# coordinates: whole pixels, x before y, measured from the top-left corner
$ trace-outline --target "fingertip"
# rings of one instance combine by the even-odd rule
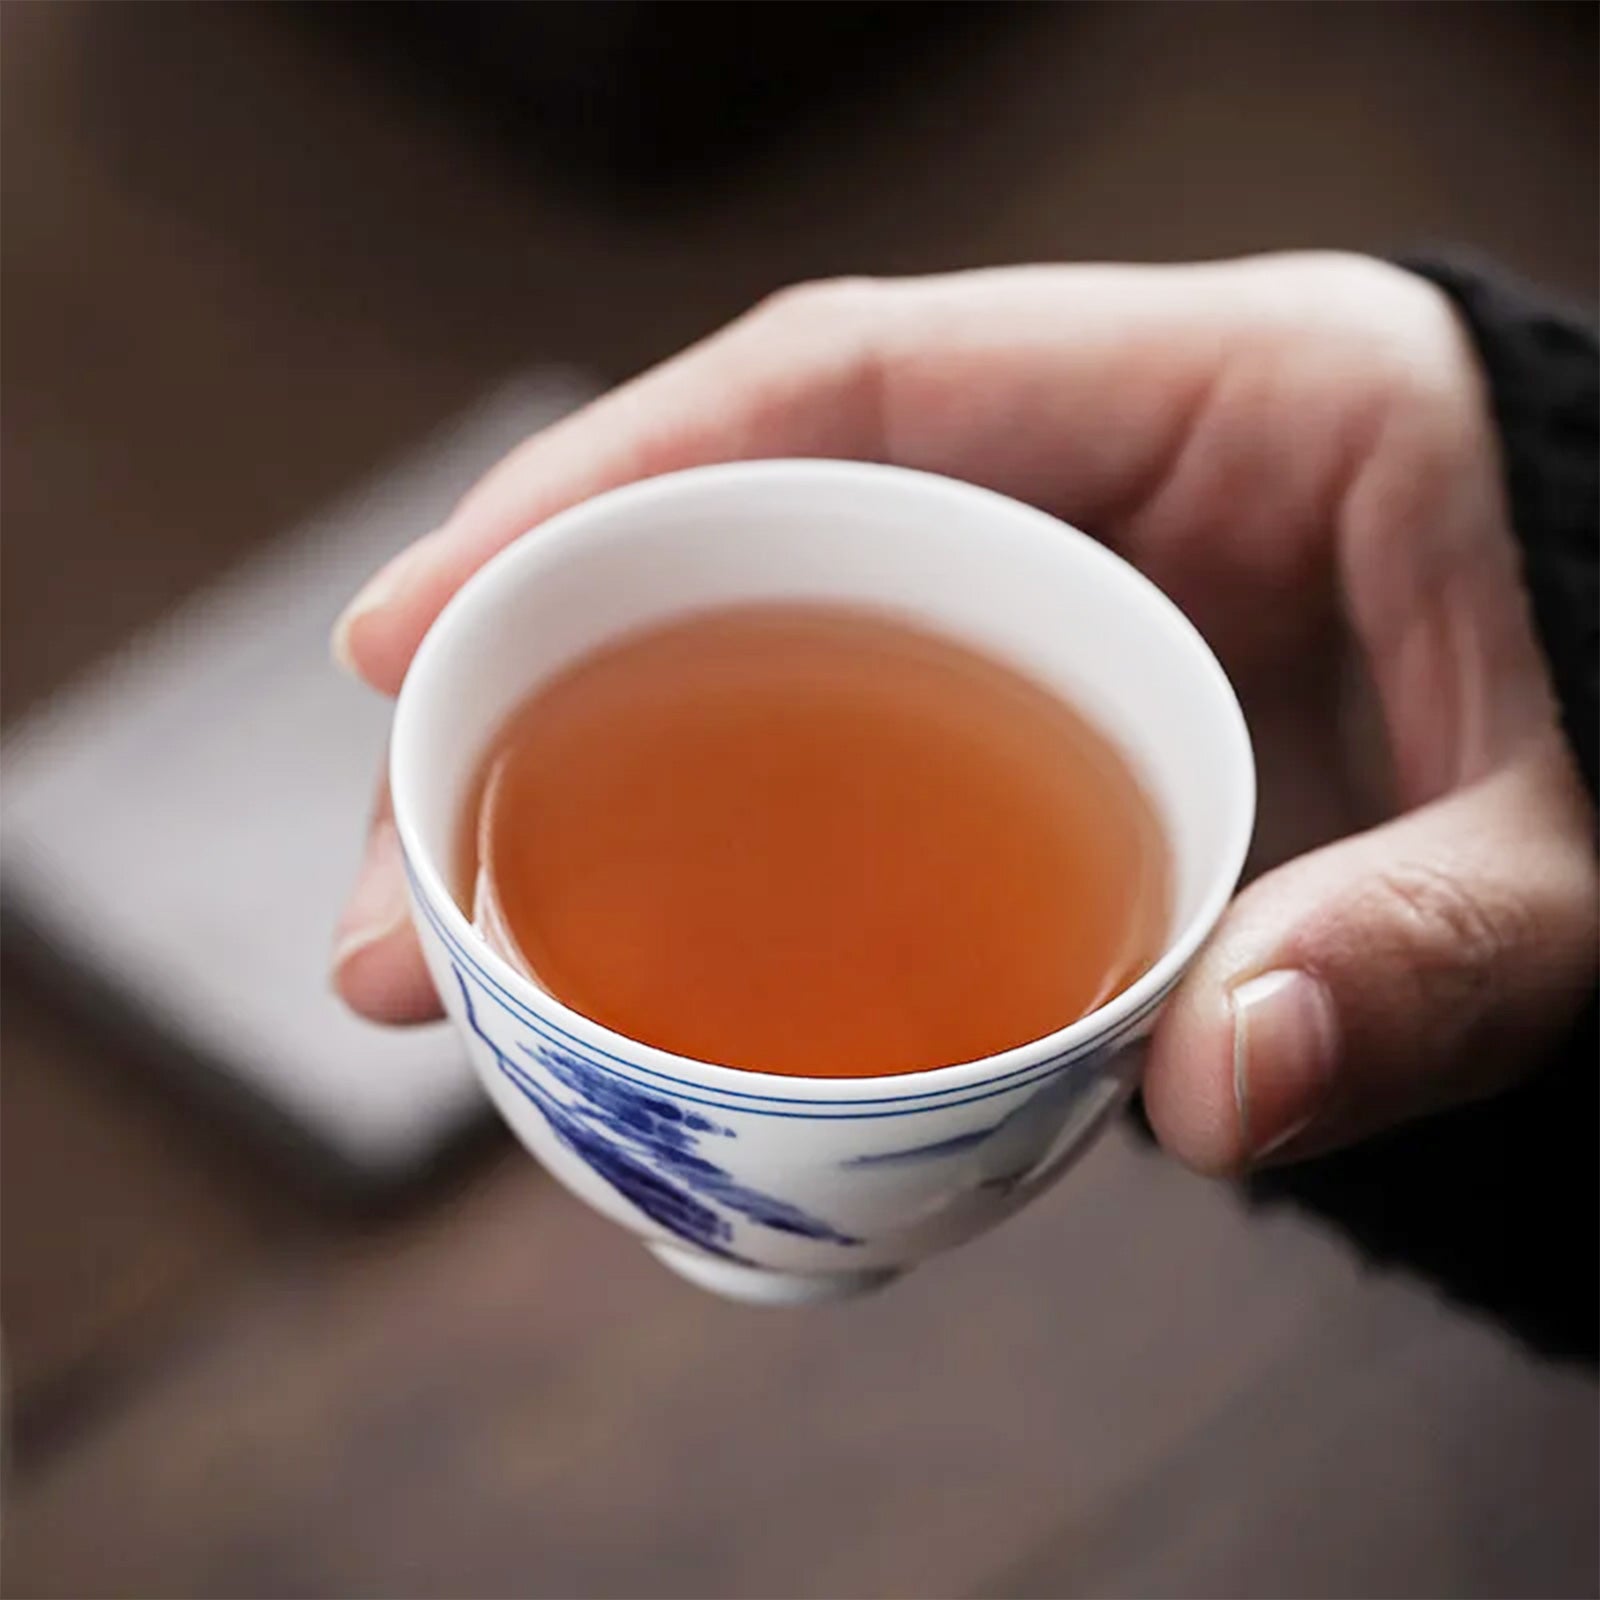
[[[329,648],[333,663],[350,677],[381,694],[392,697],[398,693],[409,657],[402,654],[393,643],[394,630],[385,611],[358,610],[360,596],[336,621],[330,635]]]
[[[408,920],[375,936],[353,944],[348,941],[335,950],[330,978],[335,992],[350,1009],[370,1021],[389,1026],[407,1026],[437,1020],[443,1012],[413,928]]]
[[[1142,1086],[1146,1114],[1159,1142],[1171,1154],[1197,1172],[1209,1176],[1237,1175],[1247,1166],[1248,1149],[1234,1084],[1233,1033],[1230,1007],[1221,988],[1203,981],[1185,986],[1170,1002],[1153,1037]]]
[[[377,1023],[399,1024],[427,1021],[441,1013],[410,915],[403,854],[389,808],[387,786],[380,786],[378,808],[367,840],[359,872],[336,930],[330,965],[332,987],[351,1009]]]
[[[362,682],[367,681],[351,639],[354,619],[351,614],[352,607],[347,606],[335,621],[329,636],[329,653],[334,665],[351,677]]]
[[[416,625],[417,616],[433,603],[439,582],[435,575],[439,536],[435,531],[390,559],[358,592],[333,624],[330,639],[330,655],[340,668],[381,693],[396,695],[421,631]]]

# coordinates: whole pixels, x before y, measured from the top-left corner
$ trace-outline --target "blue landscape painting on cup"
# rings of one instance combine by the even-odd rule
[[[703,1114],[539,1037],[516,1043],[523,1061],[510,1053],[482,1027],[471,987],[459,965],[454,968],[469,1028],[492,1051],[500,1071],[539,1112],[558,1141],[640,1211],[673,1234],[710,1253],[734,1260],[741,1259],[731,1247],[735,1218],[806,1239],[853,1247],[862,1242],[787,1202],[748,1187],[705,1153],[736,1134]],[[559,1099],[539,1084],[528,1063],[534,1063],[571,1097]]]
[[[712,1254],[734,1260],[742,1259],[732,1247],[736,1219],[806,1239],[850,1247],[864,1242],[791,1203],[751,1187],[711,1158],[718,1141],[736,1139],[736,1132],[696,1109],[534,1033],[506,1047],[485,1029],[478,1014],[481,1002],[505,1009],[491,993],[477,998],[460,964],[452,963],[469,1029],[490,1049],[502,1075],[536,1108],[561,1145],[649,1218],[676,1236]],[[1097,1083],[1100,1073],[1047,1071],[1040,1086],[1006,1114],[962,1134],[845,1160],[843,1168],[869,1168],[967,1157],[982,1152],[973,1174],[973,1188],[1005,1194],[1036,1172],[1050,1137],[1069,1121],[1069,1108]],[[571,1098],[560,1098],[542,1085],[530,1067],[536,1065]]]

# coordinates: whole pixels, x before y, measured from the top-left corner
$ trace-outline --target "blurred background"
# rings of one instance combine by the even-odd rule
[[[274,1104],[273,1061],[309,1062],[333,1032],[256,1056],[248,1095],[219,1092],[245,1068],[169,1015],[138,1019],[140,914],[161,922],[160,888],[196,863],[157,855],[131,922],[126,892],[89,874],[83,905],[123,916],[122,954],[59,948],[37,961],[45,877],[13,884],[3,964],[4,1586],[9,1595],[1592,1595],[1597,1587],[1596,1390],[1591,1375],[1543,1363],[1297,1215],[1248,1212],[1228,1189],[1190,1178],[1118,1132],[1063,1187],[1000,1232],[859,1306],[781,1316],[718,1304],[670,1278],[616,1231],[567,1200],[461,1095],[448,1042],[401,1045],[362,1030],[327,1070],[345,1078]],[[127,644],[186,602],[183,649],[227,653],[228,617],[296,641],[249,664],[261,705],[344,705],[358,762],[297,771],[310,846],[302,879],[250,877],[251,842],[196,840],[210,907],[224,924],[263,925],[264,904],[333,905],[358,847],[360,803],[350,786],[381,744],[383,710],[336,688],[320,652],[321,607],[393,545],[424,531],[487,456],[590,389],[670,353],[791,279],[1071,258],[1164,260],[1298,246],[1469,246],[1593,307],[1598,293],[1596,11],[1591,5],[1115,4],[257,6],[14,3],[0,7],[3,178],[3,714],[41,848],[57,805],[50,784],[91,748],[109,748],[161,672],[85,701]],[[368,1092],[430,1109],[401,1135],[358,1127]],[[320,968],[323,934],[294,932],[308,974]],[[71,736],[40,758],[37,730],[64,716]]]

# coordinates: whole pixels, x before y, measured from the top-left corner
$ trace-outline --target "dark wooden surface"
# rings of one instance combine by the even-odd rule
[[[782,1316],[730,1309],[678,1285],[495,1138],[425,1190],[375,1216],[333,1207],[7,968],[4,978],[1,1258],[7,1423],[4,1592],[25,1595],[1584,1594],[1597,1589],[1595,1384],[1539,1364],[1403,1279],[1366,1273],[1339,1242],[1291,1216],[1259,1217],[1117,1134],[1056,1194],[1000,1233],[861,1306]],[[518,366],[556,359],[623,376],[791,278],[836,270],[904,271],[1053,256],[1177,257],[1303,243],[1379,248],[1457,237],[1592,301],[1597,271],[1594,12],[1543,7],[1038,7],[673,213],[630,218],[589,205],[283,14],[252,9],[19,4],[2,7],[4,702],[15,715],[191,588]]]

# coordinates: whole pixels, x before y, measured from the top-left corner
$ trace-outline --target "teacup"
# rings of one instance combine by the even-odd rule
[[[594,498],[554,517],[492,559],[450,602],[423,641],[398,699],[390,778],[416,921],[431,972],[488,1094],[525,1146],[573,1193],[635,1234],[669,1267],[700,1286],[740,1300],[782,1305],[845,1296],[880,1285],[920,1260],[991,1228],[1060,1177],[1132,1091],[1158,1011],[1224,909],[1245,859],[1254,817],[1254,768],[1247,728],[1227,677],[1193,626],[1155,586],[1101,544],[1039,510],[963,482],[886,466],[826,460],[770,460],[711,466],[654,478]],[[491,949],[463,912],[454,878],[463,813],[479,763],[505,716],[537,686],[598,646],[651,623],[715,607],[766,600],[864,606],[967,643],[1057,691],[1113,737],[1158,804],[1170,850],[1175,902],[1163,954],[1130,988],[1052,1034],[988,1058],[905,1075],[822,1079],[759,1074],[672,1055],[618,1034],[565,1006]]]

